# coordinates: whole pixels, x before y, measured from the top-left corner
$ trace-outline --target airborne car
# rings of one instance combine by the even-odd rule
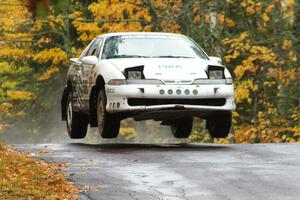
[[[121,120],[131,117],[137,120],[145,120],[152,119],[158,121],[163,125],[170,126],[173,134],[176,138],[185,138],[190,135],[193,123],[193,117],[198,117],[206,120],[206,126],[211,136],[218,138],[227,137],[231,126],[231,112],[235,109],[233,81],[229,72],[222,64],[220,59],[216,57],[210,57],[191,39],[183,35],[167,33],[115,33],[105,34],[97,37],[88,45],[79,58],[72,58],[67,77],[67,83],[62,96],[61,107],[62,120],[66,121],[68,132],[71,138],[85,138],[88,124],[92,127],[97,127],[102,138],[114,138],[118,136]]]

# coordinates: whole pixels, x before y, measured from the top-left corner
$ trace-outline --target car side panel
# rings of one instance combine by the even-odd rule
[[[94,39],[87,47],[79,58],[75,58],[71,59],[71,64],[68,73],[68,81],[71,82],[72,88],[72,96],[73,108],[75,111],[79,111],[88,112],[89,110],[89,101],[90,95],[92,88],[95,84],[96,79],[92,78],[96,76],[94,70],[96,66],[92,65],[85,64],[81,62],[81,58],[83,58],[88,51],[89,49],[96,39]]]
[[[83,85],[81,76],[82,72],[81,70],[80,63],[71,63],[70,70],[69,68],[69,73],[68,77],[71,83],[72,89],[72,102],[74,111],[82,111],[83,103],[82,101],[83,97],[83,89],[82,85]]]

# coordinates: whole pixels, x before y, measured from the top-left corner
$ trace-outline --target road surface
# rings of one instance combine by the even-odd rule
[[[127,200],[150,200],[154,199],[169,200],[179,200],[183,199],[194,200],[221,200],[234,199],[239,200],[243,199],[264,200],[300,200],[300,144],[271,144],[237,145],[188,144],[151,145],[147,144],[102,144],[94,145],[73,143],[72,144],[17,145],[18,150],[36,152],[40,150],[46,150],[50,153],[34,155],[49,162],[70,163],[69,167],[62,170],[66,173],[71,174],[70,179],[86,191],[80,193],[80,199]]]

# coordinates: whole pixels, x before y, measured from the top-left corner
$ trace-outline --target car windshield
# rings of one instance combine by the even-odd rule
[[[112,36],[106,39],[102,55],[102,59],[125,58],[198,58],[207,59],[206,54],[193,42],[185,37],[181,36],[157,36],[141,35],[136,36]]]

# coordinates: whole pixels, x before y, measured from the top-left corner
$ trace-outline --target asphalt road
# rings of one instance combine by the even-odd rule
[[[69,178],[87,191],[80,193],[80,199],[126,200],[131,199],[150,200],[154,199],[169,200],[189,199],[194,200],[206,199],[211,200],[241,199],[266,200],[283,200],[300,199],[300,144],[267,144],[245,145],[217,145],[195,144],[146,145],[140,144],[101,144],[97,145],[79,144],[45,144],[41,145],[17,145],[18,150],[35,152],[40,149],[50,151],[45,154],[36,154],[36,156],[50,162],[71,163],[63,172],[74,174]]]

